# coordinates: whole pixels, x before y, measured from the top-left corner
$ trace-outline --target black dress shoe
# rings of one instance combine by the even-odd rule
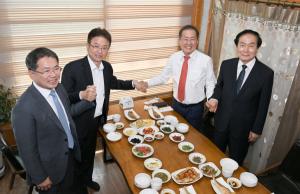
[[[92,181],[88,183],[87,182],[87,187],[88,187],[96,191],[99,191],[100,190],[100,186],[97,182],[93,181]]]

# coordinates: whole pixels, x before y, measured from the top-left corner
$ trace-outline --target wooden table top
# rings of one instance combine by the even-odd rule
[[[139,193],[141,190],[134,185],[134,179],[135,175],[142,172],[151,175],[152,171],[147,170],[144,166],[144,159],[134,156],[131,151],[133,146],[128,143],[127,136],[123,135],[121,140],[116,142],[111,142],[105,138],[106,143],[109,150],[121,169],[130,188],[133,193]],[[154,153],[151,157],[159,158],[162,162],[162,169],[166,169],[171,173],[179,169],[193,166],[197,167],[197,165],[192,164],[188,159],[189,153],[184,153],[178,149],[177,143],[172,142],[166,134],[164,140],[157,140],[146,144],[150,144],[154,149]],[[226,156],[207,138],[189,125],[189,132],[185,134],[185,140],[193,143],[195,147],[194,151],[199,152],[205,155],[208,162],[214,162],[221,170],[220,160]],[[210,181],[211,179],[204,176],[198,181],[192,184],[197,193],[198,194],[214,194]],[[259,183],[255,188],[247,188],[243,186],[235,191],[237,193],[266,194],[271,192]],[[120,106],[117,104],[110,106],[109,114],[114,114],[119,113],[121,116],[121,120],[127,128],[132,121],[128,121],[125,117],[123,111]],[[150,118],[147,111],[144,110],[144,100],[135,101],[135,105],[134,109],[143,119]],[[183,185],[178,185],[171,179],[170,181],[164,184],[162,188],[171,188],[177,193],[179,193],[179,189]],[[175,115],[180,122],[188,123],[178,114],[174,111],[162,113],[165,115]],[[240,173],[246,171],[240,167],[234,172],[233,176],[239,178]],[[101,129],[101,133],[104,137],[106,134]],[[123,129],[118,130],[121,134]]]

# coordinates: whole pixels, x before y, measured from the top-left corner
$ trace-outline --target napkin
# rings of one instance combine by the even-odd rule
[[[192,185],[182,188],[179,189],[180,194],[197,194],[193,186]]]
[[[160,98],[156,98],[158,97],[154,98],[150,100],[144,102],[145,105],[149,105],[154,103],[159,102]]]
[[[221,177],[220,177],[216,179],[216,181],[225,187],[232,193],[234,193],[234,191],[230,186],[227,182],[226,184],[226,181]]]
[[[165,107],[159,108],[159,111],[162,112],[166,112],[173,111],[173,108],[171,106],[167,106]]]
[[[108,115],[107,117],[107,121],[112,120],[114,115],[113,113],[112,115]]]

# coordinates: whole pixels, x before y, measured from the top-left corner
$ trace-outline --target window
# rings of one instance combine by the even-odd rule
[[[1,49],[1,80],[6,85],[11,86],[15,86],[16,93],[20,95],[31,83],[30,79],[27,75],[27,70],[25,66],[25,58],[29,51],[40,46],[45,46],[55,51],[58,55],[60,59],[60,64],[62,67],[67,63],[73,60],[78,59],[86,55],[86,40],[87,34],[92,28],[99,27],[105,27],[112,35],[112,43],[107,60],[113,65],[115,75],[120,79],[134,79],[143,80],[159,74],[166,63],[168,57],[173,53],[178,50],[178,32],[181,26],[191,23],[193,4],[193,0],[171,0],[167,1],[155,0],[88,0],[84,1],[78,0],[46,0],[42,1],[38,0],[8,0],[0,2],[1,16],[1,28],[0,41],[7,46]],[[118,100],[120,96],[127,95],[135,97],[145,95],[137,91],[123,91],[113,90],[111,94],[111,100]],[[167,92],[172,90],[171,83],[151,88],[147,94],[157,94]]]

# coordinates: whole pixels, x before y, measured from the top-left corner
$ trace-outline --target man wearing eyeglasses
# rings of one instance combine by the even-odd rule
[[[37,48],[30,52],[26,58],[26,64],[28,71],[30,77],[33,81],[32,85],[24,92],[18,101],[12,112],[12,124],[19,152],[26,169],[27,181],[30,185],[35,185],[40,194],[64,194],[68,193],[77,194],[87,194],[87,190],[79,178],[78,166],[81,159],[79,143],[78,141],[74,122],[71,116],[81,113],[94,106],[91,102],[81,101],[71,107],[67,93],[61,84],[59,84],[61,69],[58,63],[58,57],[54,52],[46,48]]]
[[[85,57],[75,61],[73,61],[66,65],[63,71],[62,78],[62,83],[65,87],[69,95],[69,97],[72,103],[78,102],[81,99],[85,99],[90,101],[95,97],[96,106],[95,108],[80,115],[74,118],[76,126],[82,153],[82,163],[81,168],[85,184],[90,188],[94,190],[99,190],[100,188],[99,184],[92,180],[97,134],[99,127],[106,123],[109,105],[110,89],[115,89],[130,90],[135,88],[140,89],[140,85],[138,81],[126,80],[126,81],[117,79],[113,74],[113,69],[110,63],[104,60],[106,57],[112,41],[110,33],[104,29],[96,28],[90,31],[87,38],[87,44],[86,46],[88,55]]]

